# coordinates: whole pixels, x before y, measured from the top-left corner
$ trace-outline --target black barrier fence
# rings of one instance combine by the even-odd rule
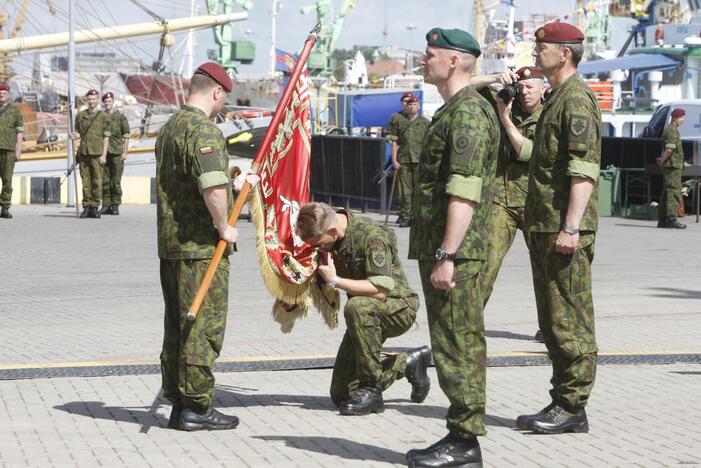
[[[319,201],[323,201],[333,205],[364,210],[383,210],[386,203],[388,186],[392,176],[378,183],[378,174],[383,170],[386,159],[386,140],[381,138],[359,137],[332,135],[313,135],[311,145],[311,167],[310,171],[312,199]]]

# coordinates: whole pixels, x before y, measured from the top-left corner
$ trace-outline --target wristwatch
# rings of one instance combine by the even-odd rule
[[[338,276],[334,276],[331,281],[328,282],[328,284],[331,288],[336,289],[337,287],[337,283],[338,283],[340,279]]]
[[[456,253],[449,253],[439,247],[436,251],[435,256],[437,261],[445,260],[454,261],[456,257]]]
[[[566,233],[572,235],[578,234],[579,233],[579,229],[571,226],[565,225],[563,229],[562,230]]]

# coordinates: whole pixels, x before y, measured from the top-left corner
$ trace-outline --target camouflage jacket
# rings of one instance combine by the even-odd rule
[[[344,238],[334,245],[332,252],[338,276],[355,280],[366,279],[376,286],[386,289],[389,295],[387,300],[391,312],[410,306],[415,311],[419,306],[419,298],[409,285],[398,254],[396,237],[393,230],[362,217],[357,216],[342,209],[339,213],[347,216],[348,222],[347,228]]]
[[[15,151],[17,139],[17,134],[24,131],[22,116],[18,108],[9,103],[4,106],[0,107],[0,150]]]
[[[469,85],[463,88],[447,101],[435,114],[425,137],[419,165],[418,185],[414,194],[414,212],[410,235],[409,258],[424,260],[435,259],[435,252],[441,245],[446,231],[448,203],[452,196],[477,202],[471,224],[457,252],[457,259],[482,259],[486,258],[487,240],[485,236],[486,223],[492,199],[492,190],[496,168],[500,134],[497,116],[487,100],[480,96],[473,86]]]
[[[418,163],[420,158],[422,142],[430,123],[428,119],[420,116],[413,120],[407,120],[403,130],[399,133],[397,142],[398,146],[397,160],[401,163]]]
[[[385,138],[390,142],[398,142],[399,136],[403,131],[407,124],[408,124],[409,120],[403,112],[397,112],[392,114],[387,125],[385,133]]]
[[[83,156],[91,155],[93,156],[102,154],[102,149],[103,138],[111,136],[108,115],[104,112],[99,110],[91,111],[88,109],[78,112],[76,118],[76,131],[80,134],[81,140],[78,150],[78,155]]]
[[[578,228],[583,231],[596,231],[598,218],[598,180],[601,155],[601,116],[597,101],[593,93],[578,75],[574,74],[550,93],[543,106],[537,125],[531,159],[530,174],[526,207],[526,225],[530,231],[556,233],[564,227],[569,201],[572,176],[592,179],[596,183]]]
[[[124,150],[124,140],[130,138],[130,128],[127,119],[123,113],[113,110],[108,116],[108,127],[110,130],[110,134],[108,152],[110,154],[122,154]]]
[[[212,258],[219,236],[201,193],[207,188],[224,185],[228,193],[228,211],[232,209],[233,201],[228,165],[228,157],[222,133],[203,111],[188,105],[184,105],[173,114],[159,132],[155,145],[156,165],[158,252],[160,259],[203,259]],[[232,250],[230,245],[224,255],[229,256]]]
[[[678,128],[676,125],[670,123],[664,130],[662,134],[662,138],[665,149],[671,149],[672,151],[671,155],[664,163],[663,168],[665,171],[676,170],[683,170],[684,158],[682,145]]]
[[[501,135],[499,156],[497,166],[493,192],[493,202],[503,206],[516,208],[525,206],[528,188],[529,166],[536,126],[542,107],[530,114],[520,109],[517,101],[512,107],[511,121],[525,138],[518,155],[513,147],[506,132],[500,122]],[[489,86],[479,92],[493,105],[496,113],[496,91]]]

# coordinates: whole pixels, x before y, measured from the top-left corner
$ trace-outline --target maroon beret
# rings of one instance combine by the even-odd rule
[[[677,108],[673,110],[671,114],[671,117],[674,118],[685,116],[685,110],[681,108]]]
[[[10,88],[8,84],[4,83],[0,83],[0,91],[10,91]]]
[[[107,98],[111,98],[114,99],[114,96],[112,92],[108,92],[104,94],[101,99],[104,102]]]
[[[95,95],[99,96],[99,92],[95,89],[89,89],[86,93],[85,97],[86,96]]]
[[[514,73],[519,76],[519,81],[529,79],[535,78],[544,80],[544,76],[536,67],[529,66],[525,67],[522,67]]]
[[[233,89],[233,83],[230,77],[224,68],[213,62],[207,62],[198,67],[193,74],[199,74],[208,76],[224,88],[224,90],[230,93]]]
[[[404,102],[403,101],[406,99],[411,99],[416,97],[410,92],[406,92],[401,96],[400,101]]]
[[[420,102],[417,96],[416,96],[412,94],[407,100],[407,103]]]
[[[585,37],[583,33],[578,28],[571,24],[563,22],[552,22],[544,25],[537,29],[535,33],[536,38],[536,42],[557,43],[580,43],[584,41]]]

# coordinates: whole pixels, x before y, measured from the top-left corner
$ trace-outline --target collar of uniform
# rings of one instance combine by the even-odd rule
[[[199,113],[208,118],[205,112],[201,109],[191,105],[185,104],[181,105],[181,109],[191,112]]]
[[[344,214],[347,218],[347,224],[345,233],[344,238],[339,241],[334,245],[333,250],[336,252],[340,252],[352,249],[353,241],[352,237],[355,230],[359,221],[357,217],[345,209],[340,209],[342,210],[337,210],[336,214]]]
[[[96,107],[94,110],[92,110],[88,107],[86,110],[86,111],[88,114],[92,114],[98,112],[100,112],[100,109]]]
[[[538,120],[540,115],[543,108],[542,104],[536,111],[531,114],[528,114],[524,111],[521,118],[520,125],[525,125],[529,123],[536,123]]]
[[[560,93],[572,86],[573,84],[581,79],[577,73],[575,73],[568,78],[558,87],[552,90],[551,94],[548,99],[554,99],[555,95]]]
[[[454,103],[474,91],[474,85],[470,84],[461,89],[451,97],[438,109],[434,115],[434,119],[447,109]]]

